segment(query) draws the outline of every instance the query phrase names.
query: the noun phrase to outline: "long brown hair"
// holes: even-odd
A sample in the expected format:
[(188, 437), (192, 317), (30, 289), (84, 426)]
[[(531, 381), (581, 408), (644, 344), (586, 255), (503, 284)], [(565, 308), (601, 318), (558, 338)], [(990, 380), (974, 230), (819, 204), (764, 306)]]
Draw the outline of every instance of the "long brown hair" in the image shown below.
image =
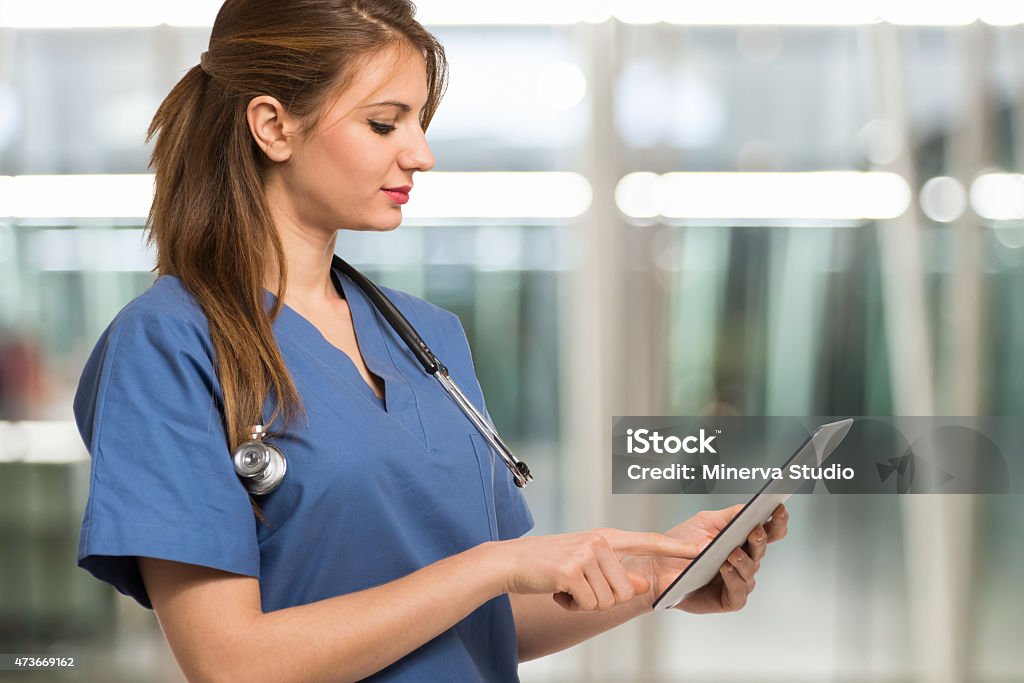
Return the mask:
[[(200, 304), (208, 320), (223, 397), (223, 415), (230, 451), (250, 437), (250, 426), (263, 422), (264, 403), (272, 396), (275, 407), (267, 425), (283, 414), (285, 425), (305, 412), (272, 331), (272, 324), (281, 310), (287, 275), (284, 250), (266, 204), (263, 183), (264, 155), (249, 132), (246, 111), (251, 98), (270, 94), (301, 122), (300, 136), (315, 131), (336, 95), (352, 83), (365, 60), (384, 48), (401, 44), (417, 50), (425, 58), (428, 98), (419, 123), (425, 131), (443, 95), (447, 78), (447, 64), (441, 43), (414, 19), (415, 5), (406, 0), (226, 0), (216, 16), (204, 65), (191, 68), (162, 101), (149, 127), (146, 142), (158, 135), (149, 165), (155, 170), (155, 196), (147, 221), (147, 243), (157, 245), (157, 273), (177, 276)], [(270, 262), (279, 272), (275, 305), (268, 311), (264, 308), (263, 279)], [(260, 521), (268, 523), (254, 500), (253, 509)]]

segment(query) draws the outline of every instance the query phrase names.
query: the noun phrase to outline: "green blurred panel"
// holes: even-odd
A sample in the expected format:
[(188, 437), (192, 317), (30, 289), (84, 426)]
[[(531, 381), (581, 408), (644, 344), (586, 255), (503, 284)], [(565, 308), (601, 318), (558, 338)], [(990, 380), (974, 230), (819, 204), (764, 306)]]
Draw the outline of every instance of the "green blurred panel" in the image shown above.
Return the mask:
[(81, 470), (88, 467), (87, 463), (65, 464), (35, 464), (7, 462), (0, 465), (0, 545), (3, 549), (3, 560), (0, 564), (0, 640), (10, 648), (31, 649), (64, 639), (85, 637), (103, 639), (103, 629), (96, 631), (96, 624), (111, 625), (114, 595), (111, 588), (92, 579), (76, 565), (77, 545), (81, 521), (80, 492), (75, 490), (81, 480)]

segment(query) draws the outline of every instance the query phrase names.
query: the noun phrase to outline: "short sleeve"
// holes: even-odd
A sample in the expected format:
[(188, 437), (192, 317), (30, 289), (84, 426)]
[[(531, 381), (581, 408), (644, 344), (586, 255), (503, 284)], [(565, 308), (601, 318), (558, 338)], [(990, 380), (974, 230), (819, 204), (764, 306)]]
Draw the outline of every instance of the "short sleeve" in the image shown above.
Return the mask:
[(133, 311), (129, 305), (104, 333), (86, 364), (75, 399), (75, 418), (92, 459), (90, 489), (79, 540), (78, 565), (147, 608), (152, 607), (136, 563), (138, 555), (210, 567), (258, 578), (259, 554), (255, 519), (246, 490), (234, 472), (219, 407), (220, 395), (208, 333), (191, 322), (151, 311)]
[[(502, 464), (502, 476), (493, 478), (493, 486), (498, 536), (499, 540), (506, 540), (522, 536), (534, 528), (534, 520), (521, 488), (515, 485), (513, 477)], [(493, 427), (494, 423), (488, 412), (472, 359), (472, 355), (466, 334), (459, 318), (455, 314), (449, 313), (452, 319), (451, 327), (454, 340), (450, 348), (456, 352), (456, 359), (465, 363), (466, 371), (462, 376), (455, 378), (460, 387), (477, 406)], [(450, 367), (450, 372), (454, 373), (454, 369)]]

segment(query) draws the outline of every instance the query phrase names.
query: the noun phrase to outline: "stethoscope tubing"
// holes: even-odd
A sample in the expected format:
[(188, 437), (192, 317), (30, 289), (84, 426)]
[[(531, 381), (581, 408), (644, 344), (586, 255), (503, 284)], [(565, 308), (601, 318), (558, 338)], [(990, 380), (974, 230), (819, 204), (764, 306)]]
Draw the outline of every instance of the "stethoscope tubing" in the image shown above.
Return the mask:
[[(428, 374), (433, 375), (502, 460), (511, 472), (516, 486), (523, 488), (532, 478), (529, 467), (514, 455), (487, 420), (468, 399), (451, 377), (447, 368), (432, 352), (409, 322), (376, 285), (339, 257), (334, 256), (334, 261), (370, 299), (373, 304), (410, 349)], [(232, 455), (236, 472), (252, 495), (264, 495), (276, 489), (284, 478), (287, 466), (283, 452), (262, 440), (265, 434), (263, 425), (254, 425), (252, 439), (240, 445)]]
[(526, 463), (518, 459), (507, 445), (452, 379), (447, 369), (433, 353), (400, 311), (374, 283), (340, 257), (333, 257), (342, 271), (350, 277), (370, 299), (415, 356), (427, 373), (433, 375), (508, 467), (518, 487), (522, 488), (533, 478)]
[(456, 402), (481, 434), (502, 459), (512, 474), (517, 486), (523, 488), (533, 477), (525, 463), (517, 458), (486, 420), (466, 397), (458, 386), (452, 379), (445, 368), (440, 372), (434, 373), (434, 376)]

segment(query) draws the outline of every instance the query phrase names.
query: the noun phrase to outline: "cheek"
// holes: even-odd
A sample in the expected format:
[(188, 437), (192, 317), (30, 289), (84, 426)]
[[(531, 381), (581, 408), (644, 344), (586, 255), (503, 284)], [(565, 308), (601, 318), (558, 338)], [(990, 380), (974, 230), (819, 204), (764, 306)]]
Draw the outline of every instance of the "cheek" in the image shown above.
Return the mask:
[(361, 224), (364, 214), (370, 225), (378, 226), (380, 209), (390, 206), (381, 195), (380, 189), (389, 179), (393, 156), (388, 155), (386, 138), (377, 139), (358, 130), (336, 130), (321, 137), (302, 161), (300, 170), (304, 199), (300, 200), (301, 210), (322, 218), (330, 216), (329, 222), (341, 221)]
[(370, 135), (356, 131), (347, 132), (325, 139), (323, 151), (334, 171), (341, 174), (348, 174), (359, 180), (372, 182), (376, 180), (374, 176), (380, 173), (382, 165), (386, 168), (386, 155), (384, 151), (385, 145), (378, 139), (373, 139)]

